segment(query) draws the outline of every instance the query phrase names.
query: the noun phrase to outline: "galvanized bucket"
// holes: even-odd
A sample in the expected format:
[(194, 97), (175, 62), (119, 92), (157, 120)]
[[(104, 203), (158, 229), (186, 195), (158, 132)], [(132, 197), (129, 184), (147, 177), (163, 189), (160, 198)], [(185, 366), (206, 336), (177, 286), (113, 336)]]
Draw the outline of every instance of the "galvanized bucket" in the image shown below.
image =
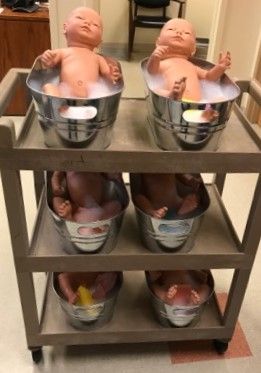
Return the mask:
[(59, 68), (47, 69), (43, 69), (38, 56), (27, 79), (27, 85), (31, 92), (40, 124), (43, 131), (44, 139), (45, 144), (50, 147), (86, 148), (96, 150), (100, 150), (104, 149), (110, 145), (112, 127), (117, 115), (122, 89), (123, 91), (123, 81), (122, 79), (110, 89), (105, 90), (106, 95), (87, 99), (81, 98), (63, 98), (51, 96), (43, 93), (42, 89), (43, 85), (50, 82), (58, 84), (59, 80)]
[[(233, 103), (240, 93), (239, 87), (224, 73), (219, 82), (209, 82), (205, 80), (200, 82), (203, 95), (201, 102), (180, 101), (158, 95), (155, 91), (156, 87), (160, 85), (161, 81), (159, 77), (156, 79), (148, 73), (146, 68), (148, 57), (141, 62), (142, 71), (148, 88), (147, 102), (148, 106), (148, 119), (156, 144), (161, 148), (165, 150), (196, 150), (203, 149), (207, 151), (213, 151), (217, 149), (222, 131), (225, 127), (230, 115)], [(192, 63), (205, 69), (209, 69), (214, 65), (204, 60), (193, 58)], [(202, 114), (210, 109), (215, 111), (217, 115), (211, 122)]]
[[(195, 325), (199, 321), (200, 317), (205, 305), (208, 303), (214, 292), (214, 280), (212, 275), (210, 271), (204, 270), (207, 275), (207, 284), (209, 288), (209, 293), (207, 299), (203, 302), (196, 305), (187, 306), (183, 306), (171, 305), (165, 303), (154, 294), (151, 287), (151, 282), (148, 273), (145, 274), (151, 301), (154, 311), (156, 318), (162, 326), (169, 327), (184, 327), (190, 325)], [(203, 284), (200, 281), (199, 276), (196, 274), (200, 271), (191, 270), (189, 271), (194, 288), (195, 282), (197, 282), (199, 286)], [(197, 287), (194, 289), (197, 290)]]
[(70, 304), (64, 297), (60, 289), (57, 277), (58, 273), (53, 273), (52, 281), (53, 285), (53, 289), (57, 297), (61, 307), (65, 313), (68, 321), (72, 326), (78, 329), (85, 330), (92, 330), (100, 327), (110, 321), (113, 315), (114, 309), (118, 294), (121, 288), (123, 281), (123, 274), (118, 271), (116, 283), (113, 289), (107, 294), (106, 299), (96, 303), (89, 305), (82, 306)]
[[(153, 252), (189, 252), (193, 247), (200, 224), (204, 214), (208, 208), (210, 203), (210, 198), (202, 180), (202, 182), (197, 192), (200, 200), (200, 205), (192, 212), (181, 217), (180, 216), (176, 216), (169, 219), (158, 219), (151, 216), (142, 211), (141, 209), (135, 206), (137, 221), (140, 233), (141, 239), (146, 248)], [(130, 177), (132, 200), (134, 195), (140, 191), (140, 174), (131, 174)], [(182, 184), (177, 181), (177, 188), (180, 189), (180, 196), (189, 194), (193, 190), (189, 187)], [(196, 177), (201, 177), (197, 173)]]
[[(106, 195), (108, 199), (113, 198), (117, 199), (121, 204), (122, 208), (121, 212), (109, 219), (106, 219), (93, 222), (84, 223), (80, 223), (64, 219), (57, 215), (52, 209), (52, 199), (53, 197), (50, 183), (52, 174), (51, 172), (47, 172), (47, 204), (49, 213), (54, 223), (55, 227), (63, 242), (63, 248), (68, 254), (87, 253), (108, 253), (113, 250), (117, 242), (118, 236), (121, 226), (125, 211), (129, 203), (129, 197), (124, 183), (116, 180), (110, 180), (107, 184)], [(102, 232), (100, 233), (84, 233), (87, 231), (94, 231), (94, 230)]]

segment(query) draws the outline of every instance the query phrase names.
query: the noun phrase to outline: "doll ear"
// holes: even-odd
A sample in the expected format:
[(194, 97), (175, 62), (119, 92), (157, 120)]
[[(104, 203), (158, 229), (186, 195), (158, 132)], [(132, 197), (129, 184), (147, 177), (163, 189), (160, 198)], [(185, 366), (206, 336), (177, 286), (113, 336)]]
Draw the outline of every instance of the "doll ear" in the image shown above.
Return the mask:
[(68, 26), (67, 23), (64, 23), (63, 26), (63, 34), (66, 34), (67, 26)]
[(191, 57), (193, 57), (194, 56), (196, 52), (196, 47), (191, 53)]

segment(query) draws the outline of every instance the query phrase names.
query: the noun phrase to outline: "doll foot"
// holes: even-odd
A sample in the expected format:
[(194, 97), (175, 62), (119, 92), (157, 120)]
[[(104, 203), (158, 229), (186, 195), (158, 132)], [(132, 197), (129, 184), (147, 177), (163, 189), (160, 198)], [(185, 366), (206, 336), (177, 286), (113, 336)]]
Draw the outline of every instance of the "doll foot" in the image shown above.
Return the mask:
[(171, 92), (170, 97), (175, 100), (181, 100), (182, 97), (186, 87), (186, 77), (184, 77), (179, 80), (174, 82), (174, 84)]
[(202, 117), (209, 122), (211, 122), (217, 119), (219, 115), (219, 113), (210, 106), (212, 105), (207, 104), (205, 109), (202, 114)]
[(166, 214), (168, 210), (168, 208), (167, 207), (163, 207), (157, 210), (152, 210), (150, 214), (151, 215), (153, 215), (151, 216), (158, 219), (162, 219)]
[(174, 305), (186, 306), (189, 305), (196, 305), (200, 303), (201, 299), (201, 298), (198, 292), (191, 288), (191, 285), (183, 284), (178, 284), (180, 285), (175, 284), (168, 289), (167, 293), (167, 297), (168, 301), (171, 301), (171, 304)]
[(69, 200), (65, 200), (67, 201), (62, 202), (58, 208), (58, 215), (63, 218), (72, 220), (72, 208), (71, 204)]

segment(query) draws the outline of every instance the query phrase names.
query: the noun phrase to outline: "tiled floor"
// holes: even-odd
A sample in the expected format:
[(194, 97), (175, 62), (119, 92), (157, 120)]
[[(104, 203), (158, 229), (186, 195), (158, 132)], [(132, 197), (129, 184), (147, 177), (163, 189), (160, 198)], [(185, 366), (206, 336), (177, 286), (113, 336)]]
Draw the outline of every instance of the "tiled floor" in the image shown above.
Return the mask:
[[(256, 373), (260, 372), (261, 360), (261, 322), (260, 318), (261, 298), (261, 284), (260, 280), (261, 258), (260, 251), (257, 255), (242, 308), (239, 317), (240, 324), (252, 354), (242, 355), (228, 359), (224, 358), (216, 360), (202, 361), (192, 361), (192, 355), (188, 349), (187, 354), (187, 361), (182, 364), (178, 364), (171, 360), (172, 355), (167, 344), (163, 343), (100, 346), (44, 347), (44, 360), (38, 365), (32, 364), (31, 355), (27, 350), (25, 336), (12, 253), (2, 190), (0, 190), (0, 224), (1, 228), (0, 243), (1, 252), (0, 263), (0, 292), (1, 296), (0, 309), (0, 355), (1, 359), (0, 373), (10, 372), (15, 373), (42, 372), (50, 373), (93, 372), (107, 373), (116, 371), (121, 373), (140, 372), (161, 372), (168, 373), (173, 371), (182, 373), (189, 372), (210, 372), (215, 373), (236, 371)], [(228, 175), (227, 185), (224, 192), (225, 203), (240, 237), (242, 236), (243, 231), (250, 202), (252, 197), (256, 176), (252, 174), (236, 175)], [(122, 67), (125, 79), (124, 97), (144, 97), (144, 86), (138, 62), (130, 62), (122, 61)], [(22, 177), (25, 193), (25, 199), (28, 227), (32, 228), (35, 211), (35, 206), (32, 202), (33, 188), (31, 172), (23, 172)], [(217, 292), (228, 292), (232, 274), (232, 270), (214, 270), (214, 275)], [(37, 288), (42, 288), (43, 275), (35, 276)], [(236, 349), (240, 342), (235, 341)]]

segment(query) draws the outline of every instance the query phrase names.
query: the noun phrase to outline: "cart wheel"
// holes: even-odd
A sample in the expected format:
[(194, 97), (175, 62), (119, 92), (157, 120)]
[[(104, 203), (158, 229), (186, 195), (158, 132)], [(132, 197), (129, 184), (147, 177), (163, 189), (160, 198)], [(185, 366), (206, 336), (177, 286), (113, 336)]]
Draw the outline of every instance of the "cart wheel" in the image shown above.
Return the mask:
[(228, 341), (220, 340), (215, 339), (214, 341), (213, 339), (213, 343), (216, 350), (218, 354), (224, 354), (226, 351), (228, 347)]
[(36, 349), (31, 349), (32, 358), (34, 362), (35, 363), (37, 364), (41, 361), (43, 357), (42, 348), (34, 348)]

